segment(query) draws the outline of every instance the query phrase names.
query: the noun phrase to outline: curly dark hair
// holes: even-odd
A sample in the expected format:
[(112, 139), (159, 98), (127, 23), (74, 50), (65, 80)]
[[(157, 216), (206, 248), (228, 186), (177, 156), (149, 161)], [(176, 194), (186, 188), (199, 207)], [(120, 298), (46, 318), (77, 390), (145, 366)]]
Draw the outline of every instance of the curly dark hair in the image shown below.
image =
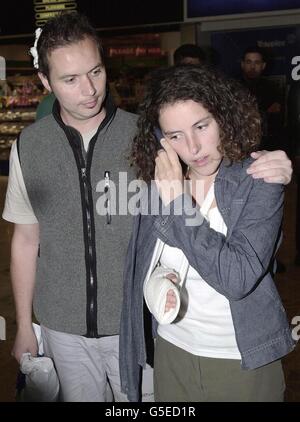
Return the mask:
[(49, 80), (49, 65), (48, 56), (55, 49), (79, 42), (86, 38), (92, 39), (96, 43), (102, 62), (104, 59), (103, 48), (96, 31), (85, 16), (74, 11), (70, 12), (61, 12), (54, 17), (47, 21), (43, 28), (37, 44), (38, 59), (39, 67), (38, 71), (44, 74)]
[(159, 69), (155, 71), (149, 76), (144, 99), (139, 108), (138, 132), (133, 142), (131, 154), (131, 162), (136, 168), (137, 176), (148, 182), (154, 178), (155, 158), (160, 145), (154, 135), (154, 128), (159, 126), (158, 120), (161, 109), (167, 105), (183, 101), (192, 100), (200, 104), (210, 112), (218, 124), (220, 133), (220, 152), (232, 162), (239, 161), (245, 158), (258, 147), (261, 136), (261, 122), (255, 98), (239, 83), (226, 77), (219, 72), (206, 66), (188, 65), (183, 65)]

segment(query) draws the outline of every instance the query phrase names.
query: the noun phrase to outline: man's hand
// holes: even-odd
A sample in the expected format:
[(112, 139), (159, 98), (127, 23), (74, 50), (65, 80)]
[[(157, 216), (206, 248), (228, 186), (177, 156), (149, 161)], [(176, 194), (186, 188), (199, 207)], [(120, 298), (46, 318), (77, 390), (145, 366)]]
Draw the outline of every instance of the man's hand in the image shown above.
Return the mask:
[(37, 342), (32, 325), (32, 307), (33, 295), (35, 283), (36, 265), (39, 243), (39, 224), (15, 224), (11, 250), (11, 278), (16, 310), (16, 319), (18, 328), (12, 354), (19, 363), (23, 353), (31, 353), (34, 357), (37, 352)]
[(267, 151), (258, 151), (251, 154), (251, 155), (255, 160), (247, 170), (248, 175), (249, 173), (254, 178), (263, 178), (265, 182), (272, 183), (281, 183), (285, 185), (291, 182), (292, 170), (292, 164), (285, 152), (280, 150), (276, 151)]
[(26, 328), (18, 329), (15, 340), (13, 348), (11, 353), (20, 364), (20, 362), (21, 358), (24, 353), (31, 353), (32, 356), (36, 356), (38, 351), (38, 349), (37, 340), (34, 332), (32, 327), (30, 327)]
[(162, 139), (161, 144), (164, 149), (159, 150), (155, 162), (156, 162), (155, 171), (155, 181), (161, 197), (163, 204), (166, 206), (175, 199), (183, 193), (183, 181), (182, 168), (177, 154), (171, 146), (166, 140)]

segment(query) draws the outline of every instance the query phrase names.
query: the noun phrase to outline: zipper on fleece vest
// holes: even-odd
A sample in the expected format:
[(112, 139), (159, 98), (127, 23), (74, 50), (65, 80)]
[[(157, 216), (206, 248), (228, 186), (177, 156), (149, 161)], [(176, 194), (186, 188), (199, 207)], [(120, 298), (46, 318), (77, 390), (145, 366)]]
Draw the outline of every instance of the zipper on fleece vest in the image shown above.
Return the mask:
[(85, 252), (86, 276), (86, 324), (87, 330), (84, 336), (91, 338), (96, 338), (100, 337), (98, 333), (97, 316), (97, 278), (96, 261), (95, 236), (95, 230), (94, 219), (92, 210), (93, 206), (92, 189), (85, 155), (83, 152), (83, 143), (81, 135), (77, 130), (71, 127), (65, 127), (65, 131), (67, 136), (75, 158), (78, 170), (80, 186), (83, 224), (83, 229)]
[(88, 247), (86, 253), (87, 257), (86, 262), (88, 265), (87, 271), (89, 272), (89, 279), (86, 286), (87, 290), (86, 316), (87, 330), (86, 337), (98, 337), (97, 318), (97, 280), (96, 275), (93, 270), (95, 268), (95, 264), (93, 254), (93, 246), (92, 225), (90, 208), (90, 204), (88, 192), (91, 187), (90, 181), (87, 175), (86, 167), (80, 167), (80, 176), (83, 184), (85, 209), (87, 225), (87, 231)]

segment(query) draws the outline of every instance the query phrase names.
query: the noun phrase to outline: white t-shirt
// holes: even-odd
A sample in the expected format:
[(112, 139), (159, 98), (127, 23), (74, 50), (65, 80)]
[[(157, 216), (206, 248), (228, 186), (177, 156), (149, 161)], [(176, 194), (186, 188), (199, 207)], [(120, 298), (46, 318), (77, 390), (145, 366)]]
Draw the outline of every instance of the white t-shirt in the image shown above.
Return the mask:
[[(159, 325), (158, 330), (158, 334), (166, 340), (194, 355), (216, 358), (241, 359), (241, 356), (237, 346), (229, 301), (209, 285), (192, 266), (190, 266), (187, 275), (185, 287), (188, 293), (187, 308), (183, 317), (177, 322), (165, 325)], [(183, 259), (184, 255), (180, 249), (169, 246), (165, 244), (160, 260), (162, 266), (178, 271)], [(211, 228), (226, 235), (227, 228), (221, 215), (216, 206), (205, 213)], [(200, 210), (201, 212), (206, 206), (208, 201), (214, 198), (214, 185), (212, 185), (210, 190), (206, 197)]]
[[(16, 141), (12, 146), (10, 156), (9, 173), (8, 186), (7, 188), (5, 204), (2, 216), (5, 220), (18, 224), (36, 224), (38, 221), (34, 213), (28, 196), (23, 177), (18, 154)], [(84, 135), (82, 135), (84, 147), (86, 151), (88, 150), (89, 142), (96, 133), (98, 128), (97, 128)]]

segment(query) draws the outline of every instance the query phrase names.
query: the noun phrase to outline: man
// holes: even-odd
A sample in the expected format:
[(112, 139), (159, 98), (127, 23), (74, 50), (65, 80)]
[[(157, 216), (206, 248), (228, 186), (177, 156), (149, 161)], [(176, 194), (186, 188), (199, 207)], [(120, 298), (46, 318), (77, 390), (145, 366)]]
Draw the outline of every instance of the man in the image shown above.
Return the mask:
[(256, 98), (263, 122), (263, 132), (262, 147), (273, 150), (278, 148), (283, 139), (282, 128), (283, 130), (283, 99), (276, 85), (271, 81), (263, 77), (263, 73), (266, 67), (266, 60), (264, 51), (258, 47), (248, 47), (245, 51), (241, 62), (242, 78), (242, 82)]
[[(132, 216), (109, 213), (109, 192), (115, 186), (117, 192), (124, 186), (119, 178), (125, 173), (128, 183), (134, 176), (127, 160), (130, 145), (136, 131), (136, 116), (115, 108), (107, 89), (106, 76), (101, 45), (94, 30), (82, 15), (71, 13), (57, 16), (45, 24), (37, 45), (39, 76), (43, 84), (56, 98), (52, 114), (34, 123), (23, 131), (17, 144), (12, 148), (9, 181), (3, 218), (15, 223), (11, 255), (11, 273), (18, 329), (12, 353), (18, 361), (26, 351), (36, 356), (37, 346), (31, 324), (33, 303), (35, 315), (41, 325), (45, 354), (54, 360), (61, 386), (61, 401), (105, 401), (107, 378), (111, 386), (116, 401), (125, 401), (126, 397), (120, 390), (118, 359), (118, 338), (122, 297), (122, 282), (123, 264), (131, 230)], [(266, 153), (259, 152), (251, 170), (253, 177), (262, 177), (271, 182), (290, 182), (291, 166), (283, 152)], [(146, 370), (143, 377), (151, 381), (148, 386), (148, 400), (152, 398), (152, 372)], [(106, 205), (103, 213), (99, 205), (104, 196)]]
[(36, 355), (37, 345), (31, 326), (31, 307), (34, 296), (34, 309), (36, 317), (41, 324), (45, 351), (54, 360), (61, 384), (62, 401), (105, 401), (105, 387), (108, 377), (116, 401), (123, 401), (127, 398), (120, 392), (118, 360), (118, 338), (122, 291), (122, 266), (131, 228), (131, 216), (112, 216), (110, 225), (106, 215), (96, 215), (96, 209), (98, 182), (102, 180), (105, 172), (110, 172), (110, 183), (118, 184), (119, 172), (126, 172), (129, 180), (134, 177), (127, 164), (128, 146), (135, 133), (136, 116), (116, 109), (108, 93), (102, 48), (95, 31), (83, 17), (73, 13), (62, 15), (46, 24), (37, 44), (39, 77), (46, 88), (55, 94), (57, 100), (52, 114), (40, 120), (21, 134), (18, 144), (12, 151), (11, 174), (4, 217), (16, 223), (12, 244), (12, 282), (16, 305), (18, 329), (13, 354), (19, 362), (24, 351)]

